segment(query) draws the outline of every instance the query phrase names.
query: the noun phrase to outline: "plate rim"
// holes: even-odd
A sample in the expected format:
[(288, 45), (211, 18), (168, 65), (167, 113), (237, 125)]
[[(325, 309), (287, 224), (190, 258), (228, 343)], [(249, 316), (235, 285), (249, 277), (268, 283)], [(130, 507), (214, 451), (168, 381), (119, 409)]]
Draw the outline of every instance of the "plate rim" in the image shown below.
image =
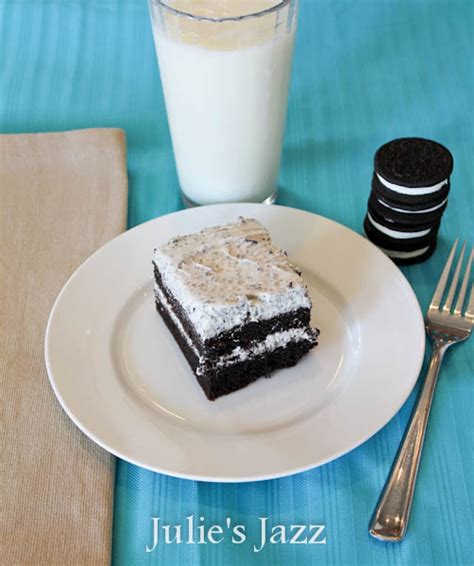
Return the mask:
[[(158, 216), (137, 225), (125, 231), (103, 244), (87, 257), (72, 273), (62, 287), (52, 305), (46, 326), (44, 338), (44, 350), (45, 364), (50, 384), (63, 410), (80, 431), (102, 448), (116, 457), (150, 471), (164, 474), (173, 477), (195, 481), (226, 483), (243, 483), (281, 478), (304, 472), (326, 464), (356, 449), (378, 433), (396, 416), (411, 394), (417, 382), (423, 363), (426, 346), (426, 337), (424, 325), (424, 319), (418, 299), (414, 290), (404, 273), (378, 248), (363, 236), (341, 223), (317, 213), (293, 207), (275, 204), (270, 205), (254, 203), (222, 203), (180, 210)], [(400, 397), (401, 401), (397, 404), (390, 417), (384, 421), (381, 425), (364, 435), (348, 448), (344, 448), (323, 459), (319, 459), (316, 463), (305, 464), (300, 466), (287, 466), (284, 471), (255, 475), (217, 476), (174, 471), (171, 466), (167, 468), (148, 464), (130, 456), (105, 442), (93, 431), (81, 423), (64, 399), (53, 375), (49, 354), (51, 330), (57, 311), (68, 288), (77, 275), (88, 263), (92, 261), (113, 243), (128, 237), (129, 233), (143, 230), (146, 225), (154, 224), (165, 218), (169, 218), (179, 215), (196, 214), (196, 210), (247, 206), (268, 207), (287, 210), (302, 214), (314, 220), (320, 218), (336, 227), (345, 231), (369, 247), (372, 251), (398, 271), (398, 275), (412, 298), (417, 314), (418, 322), (421, 330), (420, 335), (421, 340), (419, 349), (416, 376), (406, 392)]]

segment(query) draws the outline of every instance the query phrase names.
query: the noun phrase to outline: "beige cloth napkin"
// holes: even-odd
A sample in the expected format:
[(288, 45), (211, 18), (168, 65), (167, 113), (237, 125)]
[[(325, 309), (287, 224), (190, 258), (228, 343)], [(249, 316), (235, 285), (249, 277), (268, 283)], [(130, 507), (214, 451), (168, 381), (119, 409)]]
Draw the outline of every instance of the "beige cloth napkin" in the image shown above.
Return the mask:
[(93, 129), (56, 133), (0, 136), (0, 445), (0, 564), (9, 566), (32, 565), (62, 566), (110, 564), (114, 469), (113, 458), (83, 435), (68, 418), (57, 401), (49, 384), (45, 369), (43, 348), (46, 322), (55, 297), (74, 269), (96, 249), (126, 228), (127, 184), (124, 132), (114, 129)]

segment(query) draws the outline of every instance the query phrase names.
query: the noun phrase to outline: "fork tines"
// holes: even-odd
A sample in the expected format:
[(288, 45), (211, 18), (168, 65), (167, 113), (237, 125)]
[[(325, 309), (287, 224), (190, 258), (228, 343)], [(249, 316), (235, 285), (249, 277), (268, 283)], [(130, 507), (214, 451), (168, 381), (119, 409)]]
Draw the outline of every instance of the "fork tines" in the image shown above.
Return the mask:
[[(444, 304), (441, 312), (449, 315), (451, 314), (458, 317), (463, 316), (470, 320), (474, 320), (474, 291), (472, 285), (470, 291), (466, 308), (463, 315), (463, 309), (470, 277), (473, 259), (474, 249), (472, 249), (468, 259), (464, 275), (457, 297), (457, 301), (453, 311), (451, 311), (453, 302), (456, 292), (463, 262), (466, 246), (466, 242), (464, 242), (455, 268), (451, 284)], [(440, 278), (429, 307), (429, 311), (439, 311), (450, 273), (455, 256), (458, 243), (458, 238), (452, 248)]]

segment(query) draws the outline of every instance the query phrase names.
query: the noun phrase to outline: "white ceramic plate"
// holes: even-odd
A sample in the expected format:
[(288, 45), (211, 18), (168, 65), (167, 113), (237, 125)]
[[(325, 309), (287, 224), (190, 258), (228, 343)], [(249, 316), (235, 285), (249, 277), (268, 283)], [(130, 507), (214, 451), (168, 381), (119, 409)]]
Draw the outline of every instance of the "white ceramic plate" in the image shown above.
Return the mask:
[[(298, 472), (331, 461), (367, 440), (395, 415), (413, 388), (422, 363), (425, 341), (423, 320), (416, 297), (400, 270), (381, 252), (361, 236), (326, 218), (286, 207), (251, 204), (233, 204), (195, 208), (159, 218), (128, 231), (98, 250), (78, 269), (63, 288), (51, 312), (46, 334), (46, 363), (52, 386), (67, 414), (82, 431), (108, 451), (134, 464), (178, 477), (215, 481), (246, 481), (273, 478)], [(151, 258), (154, 246), (174, 236), (235, 220), (239, 215), (257, 218), (268, 228), (276, 244), (286, 249), (294, 262), (302, 268), (314, 305), (314, 325), (321, 329), (319, 345), (294, 368), (277, 371), (271, 379), (261, 379), (240, 391), (211, 402), (207, 400), (185, 360), (154, 307)]]

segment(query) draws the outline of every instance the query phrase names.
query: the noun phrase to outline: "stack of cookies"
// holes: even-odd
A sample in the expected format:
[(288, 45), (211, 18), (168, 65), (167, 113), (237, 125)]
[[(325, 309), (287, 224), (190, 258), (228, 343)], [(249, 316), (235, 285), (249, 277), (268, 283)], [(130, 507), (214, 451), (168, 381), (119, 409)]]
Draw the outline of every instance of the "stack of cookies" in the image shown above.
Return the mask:
[(375, 169), (372, 181), (372, 189), (368, 203), (368, 212), (364, 222), (364, 227), (367, 237), (398, 264), (408, 264), (420, 262), (431, 256), (435, 249), (441, 218), (446, 207), (450, 188), (450, 177), (453, 167), (453, 158), (448, 149), (436, 142), (419, 138), (402, 138), (391, 141), (379, 148), (375, 155), (374, 164)]

